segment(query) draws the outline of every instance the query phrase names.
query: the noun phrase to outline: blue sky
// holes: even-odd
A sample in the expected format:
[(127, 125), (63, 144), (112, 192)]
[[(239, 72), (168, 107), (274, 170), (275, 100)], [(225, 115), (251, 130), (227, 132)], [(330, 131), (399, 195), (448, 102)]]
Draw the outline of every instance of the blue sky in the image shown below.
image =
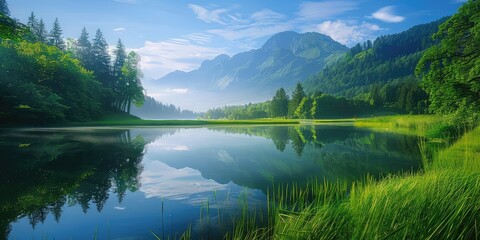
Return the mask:
[(348, 46), (382, 35), (403, 31), (414, 25), (435, 20), (441, 17), (454, 14), (465, 0), (338, 0), (316, 1), (280, 0), (244, 0), (240, 1), (226, 0), (196, 1), (172, 0), (19, 0), (7, 0), (12, 16), (26, 23), (30, 12), (34, 11), (37, 18), (43, 18), (49, 28), (57, 16), (64, 31), (64, 37), (78, 38), (82, 28), (86, 27), (92, 38), (97, 28), (102, 30), (109, 44), (114, 45), (120, 37), (129, 49), (139, 52), (142, 57), (142, 66), (146, 79), (155, 79), (175, 70), (189, 71), (198, 67), (203, 60), (213, 58), (217, 55), (224, 53), (231, 55), (254, 48), (258, 48), (272, 35), (278, 32), (290, 30), (300, 32), (308, 32), (315, 31), (329, 35), (334, 39)]

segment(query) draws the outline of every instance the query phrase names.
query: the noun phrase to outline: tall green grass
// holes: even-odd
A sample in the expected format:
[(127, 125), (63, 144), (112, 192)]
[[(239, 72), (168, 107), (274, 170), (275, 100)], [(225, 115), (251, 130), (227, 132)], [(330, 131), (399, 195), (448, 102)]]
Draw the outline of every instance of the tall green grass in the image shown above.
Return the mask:
[[(313, 181), (306, 187), (288, 186), (280, 186), (268, 193), (269, 219), (267, 226), (235, 229), (233, 234), (227, 235), (227, 239), (480, 239), (480, 127), (467, 133), (451, 146), (436, 152), (431, 159), (425, 159), (424, 170), (416, 173), (404, 173), (400, 175), (390, 176), (380, 181), (368, 178), (364, 181), (351, 184), (344, 182), (329, 183)], [(389, 126), (396, 132), (401, 129), (410, 133), (428, 137), (429, 131), (449, 122), (446, 118), (435, 116), (405, 116), (403, 117), (386, 117), (373, 119), (373, 123), (362, 124), (365, 126)], [(419, 144), (423, 152), (427, 151), (427, 144)], [(430, 155), (424, 154), (425, 158)]]

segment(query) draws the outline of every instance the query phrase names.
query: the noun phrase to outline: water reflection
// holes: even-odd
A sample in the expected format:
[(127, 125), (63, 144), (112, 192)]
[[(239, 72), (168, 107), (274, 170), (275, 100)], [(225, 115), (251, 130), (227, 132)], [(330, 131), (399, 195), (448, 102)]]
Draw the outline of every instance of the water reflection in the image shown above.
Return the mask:
[[(8, 238), (10, 232), (18, 234), (27, 228), (21, 223), (28, 220), (32, 230), (40, 226), (52, 232), (48, 236), (58, 236), (60, 218), (75, 219), (73, 234), (63, 236), (79, 236), (82, 226), (93, 232), (97, 223), (109, 222), (113, 236), (152, 239), (151, 231), (158, 232), (170, 228), (170, 234), (183, 232), (189, 224), (201, 236), (212, 236), (210, 220), (227, 216), (233, 216), (241, 210), (240, 201), (255, 207), (264, 204), (266, 190), (274, 184), (295, 182), (301, 184), (313, 179), (333, 180), (337, 179), (356, 180), (363, 178), (367, 173), (377, 178), (392, 172), (418, 170), (420, 157), (415, 137), (370, 132), (349, 127), (313, 126), (282, 126), (183, 128), (100, 129), (77, 128), (71, 129), (47, 129), (13, 130), (0, 133), (0, 149), (2, 153), (0, 183), (0, 230), (4, 239)], [(212, 211), (208, 222), (199, 220), (199, 214), (207, 203), (211, 209), (223, 212), (221, 216)], [(63, 211), (77, 207), (78, 211), (70, 211), (66, 216)], [(164, 203), (166, 207), (165, 213), (158, 211)], [(55, 222), (46, 222), (47, 216), (52, 216)], [(168, 226), (163, 225), (167, 215), (170, 222)]]
[(10, 223), (26, 216), (33, 228), (39, 223), (43, 223), (48, 215), (52, 214), (57, 222), (61, 219), (63, 208), (66, 204), (70, 206), (78, 204), (86, 214), (92, 206), (100, 213), (111, 194), (115, 195), (120, 204), (125, 197), (126, 190), (135, 191), (140, 187), (139, 175), (142, 170), (141, 164), (145, 142), (141, 136), (132, 138), (129, 130), (112, 130), (90, 131), (81, 130), (79, 131), (20, 131), (8, 132), (1, 135), (0, 145), (2, 173), (0, 177), (0, 190), (2, 194), (0, 198), (0, 229), (3, 239), (7, 239), (11, 228)]

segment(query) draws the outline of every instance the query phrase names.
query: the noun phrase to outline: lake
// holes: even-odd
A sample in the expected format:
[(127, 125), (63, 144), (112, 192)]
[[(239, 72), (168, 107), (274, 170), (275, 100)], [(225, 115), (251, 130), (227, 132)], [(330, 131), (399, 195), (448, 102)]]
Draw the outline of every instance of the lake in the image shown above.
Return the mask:
[(1, 170), (0, 181), (0, 238), (9, 239), (153, 239), (154, 237), (176, 239), (189, 228), (193, 238), (215, 239), (224, 234), (243, 211), (264, 212), (269, 190), (276, 185), (296, 183), (300, 186), (313, 180), (328, 181), (345, 180), (350, 181), (361, 180), (368, 175), (378, 179), (396, 172), (416, 171), (420, 168), (421, 158), (416, 137), (377, 132), (346, 126), (320, 125), (294, 125), (290, 126), (227, 126), (184, 128), (97, 128), (13, 129), (0, 131)]

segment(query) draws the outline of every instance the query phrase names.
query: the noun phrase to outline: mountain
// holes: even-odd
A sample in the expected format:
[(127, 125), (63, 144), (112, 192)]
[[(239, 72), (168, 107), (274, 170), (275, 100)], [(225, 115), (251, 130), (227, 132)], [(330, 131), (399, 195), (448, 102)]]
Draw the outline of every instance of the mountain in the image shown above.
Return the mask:
[(438, 43), (432, 39), (432, 35), (438, 31), (439, 26), (449, 18), (445, 17), (434, 22), (418, 25), (400, 33), (378, 37), (373, 43), (368, 41), (362, 45), (358, 44), (350, 49), (346, 54), (333, 64), (328, 65), (316, 75), (305, 82), (304, 87), (310, 91), (321, 91), (325, 93), (352, 98), (376, 101), (376, 104), (396, 105), (397, 108), (411, 111), (416, 109), (408, 109), (405, 105), (410, 103), (403, 102), (408, 94), (426, 98), (426, 96), (418, 86), (420, 78), (415, 75), (415, 68), (426, 49)]
[[(176, 71), (154, 81), (157, 88), (172, 89), (188, 89), (194, 92), (208, 92), (214, 94), (218, 97), (227, 94), (230, 100), (244, 102), (259, 100), (265, 100), (271, 97), (276, 89), (281, 87), (288, 88), (293, 87), (297, 82), (301, 82), (320, 71), (330, 62), (337, 59), (348, 51), (347, 47), (335, 41), (328, 36), (313, 32), (300, 34), (295, 32), (282, 32), (273, 36), (260, 48), (237, 54), (231, 57), (224, 55), (220, 55), (213, 59), (204, 61), (198, 69), (188, 72)], [(231, 102), (222, 101), (217, 99), (217, 107)], [(194, 99), (191, 101), (199, 101)]]

